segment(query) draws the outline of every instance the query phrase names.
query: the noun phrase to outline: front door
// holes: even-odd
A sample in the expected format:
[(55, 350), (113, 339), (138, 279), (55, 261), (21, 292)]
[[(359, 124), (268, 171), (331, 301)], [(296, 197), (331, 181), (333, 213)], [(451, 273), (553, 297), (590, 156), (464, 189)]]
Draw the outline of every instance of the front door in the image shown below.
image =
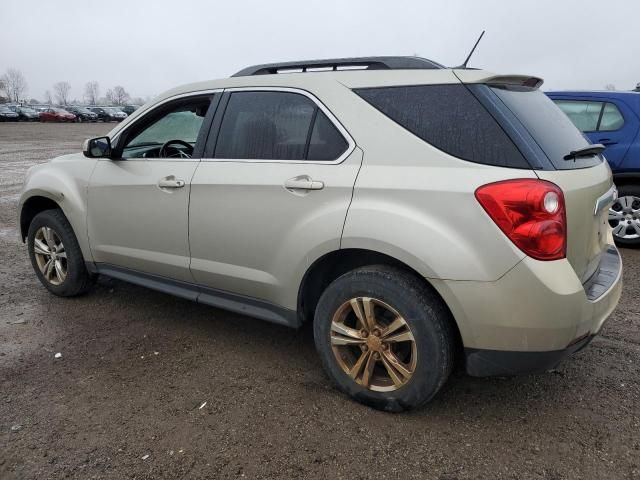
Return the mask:
[(143, 116), (119, 135), (114, 148), (114, 159), (99, 160), (92, 175), (88, 191), (88, 233), (94, 262), (189, 282), (193, 281), (189, 268), (188, 209), (191, 180), (198, 164), (204, 139), (200, 134), (211, 100), (211, 96), (198, 96), (164, 104)]
[(217, 116), (214, 122), (219, 132), (215, 144), (208, 143), (205, 157), (199, 166), (192, 182), (189, 222), (190, 226), (191, 268), (195, 280), (201, 285), (271, 302), (294, 310), (298, 286), (291, 284), (305, 259), (310, 262), (315, 252), (338, 250), (342, 230), (357, 173), (362, 161), (362, 154), (330, 112), (304, 92), (265, 90), (242, 90), (225, 93)]

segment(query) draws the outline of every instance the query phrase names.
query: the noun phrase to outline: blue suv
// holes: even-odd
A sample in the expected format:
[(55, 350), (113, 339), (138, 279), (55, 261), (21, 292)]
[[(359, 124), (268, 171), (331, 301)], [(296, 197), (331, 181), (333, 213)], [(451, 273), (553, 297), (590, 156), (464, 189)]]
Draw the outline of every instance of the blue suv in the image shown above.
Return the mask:
[(640, 246), (640, 93), (608, 91), (597, 92), (575, 91), (555, 91), (546, 93), (588, 138), (593, 143), (600, 143), (607, 147), (604, 154), (613, 172), (614, 180), (619, 190), (619, 197), (610, 210), (609, 220), (617, 244), (623, 246)]

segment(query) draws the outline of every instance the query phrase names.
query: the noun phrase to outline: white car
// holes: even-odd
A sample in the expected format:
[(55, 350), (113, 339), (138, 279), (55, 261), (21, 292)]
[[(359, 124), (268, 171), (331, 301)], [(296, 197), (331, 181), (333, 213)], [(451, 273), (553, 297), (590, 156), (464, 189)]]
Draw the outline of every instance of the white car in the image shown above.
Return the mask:
[(20, 225), (36, 273), (43, 285), (56, 295), (69, 296), (85, 292), (98, 273), (295, 328), (312, 321), (317, 349), (328, 374), (345, 393), (375, 408), (397, 411), (421, 405), (436, 395), (458, 360), (470, 375), (506, 375), (548, 370), (590, 341), (616, 306), (621, 292), (621, 262), (607, 222), (608, 209), (616, 197), (611, 172), (601, 155), (603, 145), (591, 145), (556, 106), (539, 90), (540, 78), (443, 67), (433, 61), (412, 57), (375, 57), (264, 65), (247, 68), (231, 78), (188, 85), (171, 90), (138, 110), (106, 136), (85, 141), (84, 152), (61, 157), (29, 170), (20, 201)]

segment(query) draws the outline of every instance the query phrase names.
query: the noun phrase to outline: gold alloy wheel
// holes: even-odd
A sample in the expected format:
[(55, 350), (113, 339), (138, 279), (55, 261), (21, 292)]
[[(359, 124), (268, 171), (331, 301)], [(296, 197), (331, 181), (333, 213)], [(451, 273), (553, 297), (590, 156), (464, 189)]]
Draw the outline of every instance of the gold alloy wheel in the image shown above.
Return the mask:
[(339, 307), (332, 318), (330, 340), (335, 357), (342, 370), (358, 384), (373, 391), (386, 392), (397, 390), (408, 382), (414, 373), (417, 363), (417, 351), (414, 336), (408, 324), (398, 312), (387, 304), (377, 299), (366, 297), (357, 297), (346, 302)]
[(59, 285), (63, 283), (67, 274), (67, 258), (64, 246), (60, 237), (52, 228), (44, 226), (38, 229), (34, 237), (34, 253), (37, 265), (46, 280), (53, 285)]

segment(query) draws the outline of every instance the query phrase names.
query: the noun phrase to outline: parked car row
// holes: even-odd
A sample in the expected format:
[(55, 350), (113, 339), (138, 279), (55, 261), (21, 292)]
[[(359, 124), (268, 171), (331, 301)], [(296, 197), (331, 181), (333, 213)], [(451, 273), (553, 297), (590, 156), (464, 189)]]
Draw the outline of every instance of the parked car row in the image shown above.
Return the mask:
[(0, 105), (0, 121), (30, 121), (53, 122), (118, 122), (123, 120), (139, 107), (136, 105), (129, 105), (121, 107), (93, 106), (79, 106), (75, 105), (62, 107), (47, 105), (33, 105), (29, 106), (13, 105)]

